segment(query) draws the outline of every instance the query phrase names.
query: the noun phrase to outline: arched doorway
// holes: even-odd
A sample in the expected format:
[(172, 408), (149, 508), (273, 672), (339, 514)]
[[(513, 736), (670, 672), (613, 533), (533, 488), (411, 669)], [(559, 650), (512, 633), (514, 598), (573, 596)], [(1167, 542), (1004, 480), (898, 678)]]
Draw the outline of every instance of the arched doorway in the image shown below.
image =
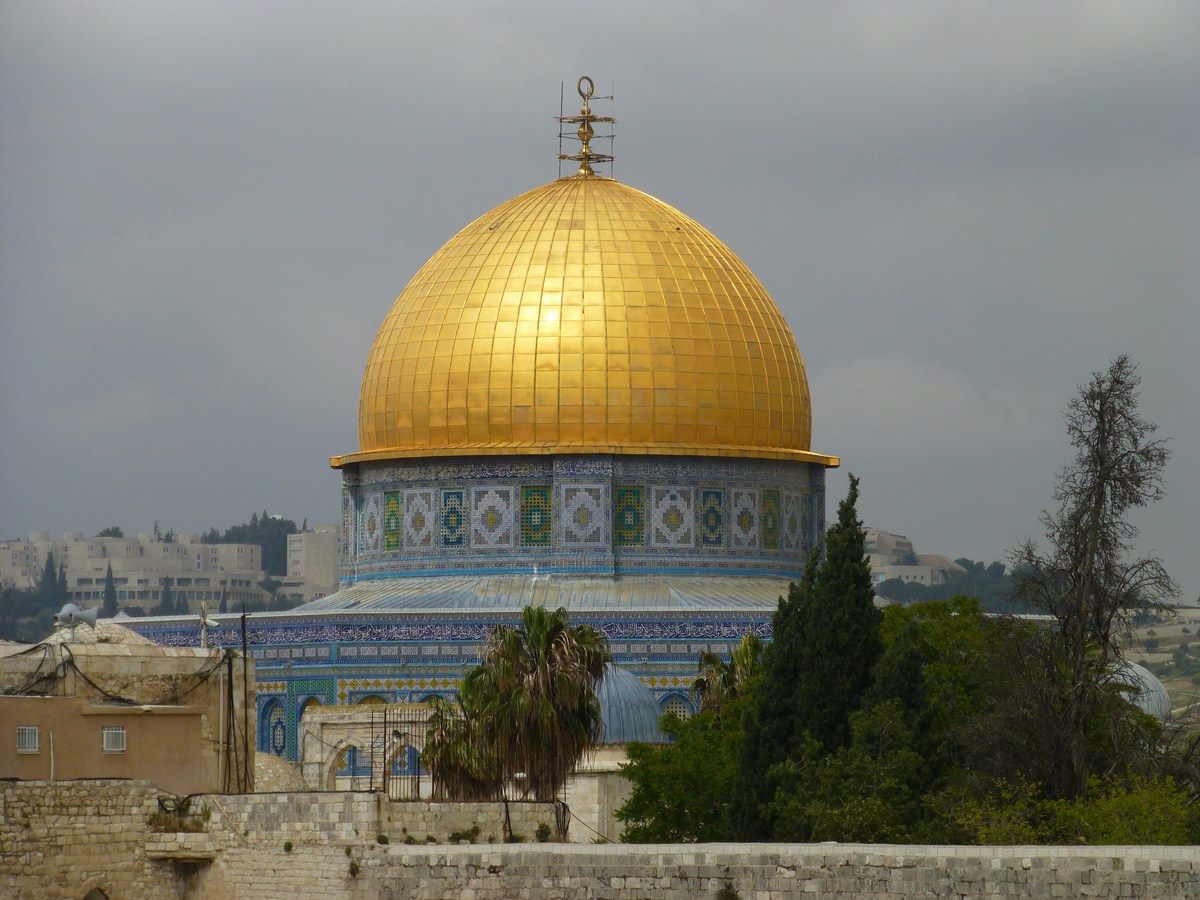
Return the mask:
[(324, 783), (324, 790), (350, 789), (355, 790), (362, 789), (363, 783), (370, 781), (372, 772), (370, 755), (354, 743), (343, 741), (332, 752), (327, 765)]

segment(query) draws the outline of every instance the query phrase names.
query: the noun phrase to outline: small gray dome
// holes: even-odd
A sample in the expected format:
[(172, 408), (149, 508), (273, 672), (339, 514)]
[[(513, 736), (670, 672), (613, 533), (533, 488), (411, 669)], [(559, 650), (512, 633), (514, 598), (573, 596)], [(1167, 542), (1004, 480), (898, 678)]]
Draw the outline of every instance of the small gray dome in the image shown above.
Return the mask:
[(622, 744), (636, 741), (646, 743), (666, 743), (670, 741), (659, 726), (660, 711), (651, 691), (637, 676), (609, 662), (595, 693), (600, 703), (604, 728), (600, 744)]
[(1143, 666), (1129, 662), (1123, 662), (1112, 674), (1113, 679), (1134, 688), (1129, 692), (1128, 699), (1138, 708), (1161, 721), (1166, 721), (1170, 714), (1170, 701), (1165, 687), (1155, 675)]

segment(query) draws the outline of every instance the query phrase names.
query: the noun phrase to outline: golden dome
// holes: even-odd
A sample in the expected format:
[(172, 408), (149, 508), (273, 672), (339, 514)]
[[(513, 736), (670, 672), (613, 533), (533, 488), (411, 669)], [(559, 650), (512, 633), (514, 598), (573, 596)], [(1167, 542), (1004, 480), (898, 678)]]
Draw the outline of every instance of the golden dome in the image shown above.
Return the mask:
[(607, 178), (578, 176), (561, 179), (512, 199), (468, 225), (422, 267), (393, 305), (371, 348), (362, 382), (359, 424), (360, 452), (331, 459), (333, 467), (366, 460), (441, 456), (552, 453), (657, 454), (783, 458), (837, 466), (838, 459), (810, 452), (811, 406), (803, 362), (784, 318), (759, 281), (731, 250), (696, 222), (655, 198)]

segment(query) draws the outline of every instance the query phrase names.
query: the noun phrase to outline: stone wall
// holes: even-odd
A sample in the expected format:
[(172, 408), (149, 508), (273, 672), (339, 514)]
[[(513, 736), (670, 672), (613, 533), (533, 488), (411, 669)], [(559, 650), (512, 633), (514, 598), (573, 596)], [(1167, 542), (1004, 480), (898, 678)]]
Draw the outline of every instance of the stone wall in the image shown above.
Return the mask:
[(916, 897), (1114, 897), (1195, 898), (1200, 880), (1200, 855), (1196, 848), (1005, 848), (850, 845), (674, 845), (654, 846), (554, 844), (470, 846), (380, 846), (361, 843), (347, 850), (311, 845), (291, 851), (243, 848), (228, 852), (198, 877), (197, 890), (206, 898), (283, 898), (301, 895), (319, 882), (323, 896), (337, 898), (442, 898), (570, 900), (586, 896), (602, 900), (691, 900), (714, 897), (728, 883), (744, 900), (781, 900), (798, 896), (896, 899)]
[[(778, 900), (797, 896), (870, 897), (889, 900), (912, 897), (1115, 897), (1180, 898), (1200, 896), (1200, 847), (959, 847), (826, 844), (806, 845), (436, 844), (405, 844), (406, 833), (419, 840), (432, 833), (444, 843), (450, 831), (479, 825), (483, 836), (502, 833), (503, 804), (394, 803), (377, 794), (317, 793), (207, 796), (194, 799), (193, 809), (211, 808), (207, 832), (158, 834), (148, 828), (159, 792), (148, 782), (128, 781), (0, 782), (0, 896), (17, 900), (81, 898), (97, 887), (109, 898), (290, 900), (317, 895), (336, 899), (469, 897), (478, 900), (508, 898), (630, 900), (688, 900), (715, 896), (726, 884), (746, 900)], [(544, 804), (509, 804), (514, 830), (530, 836), (553, 809)]]
[[(221, 824), (236, 839), (239, 835), (256, 845), (280, 847), (288, 840), (296, 847), (307, 844), (344, 846), (378, 842), (378, 837), (384, 834), (389, 844), (426, 840), (427, 836), (445, 844), (452, 832), (465, 832), (478, 825), (480, 841), (504, 842), (506, 809), (503, 803), (456, 803), (396, 802), (379, 793), (343, 792), (296, 792), (273, 794), (216, 795), (197, 798), (196, 803), (211, 805)], [(555, 807), (549, 803), (509, 802), (506, 813), (513, 833), (531, 841), (542, 823), (555, 830)]]
[(146, 848), (148, 818), (157, 810), (157, 789), (147, 782), (89, 780), (72, 782), (0, 782), (0, 896), (14, 900), (77, 900), (96, 887), (112, 898), (155, 897), (183, 897), (185, 878), (172, 864), (148, 860)]

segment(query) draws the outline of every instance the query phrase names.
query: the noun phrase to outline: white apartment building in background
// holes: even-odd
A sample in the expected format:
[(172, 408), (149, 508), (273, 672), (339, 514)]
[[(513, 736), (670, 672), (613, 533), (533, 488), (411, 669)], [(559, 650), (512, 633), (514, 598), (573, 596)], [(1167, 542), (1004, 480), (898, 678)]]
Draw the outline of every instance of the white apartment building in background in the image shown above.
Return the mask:
[(279, 593), (302, 596), (304, 602), (318, 599), (333, 593), (338, 589), (340, 574), (340, 525), (334, 524), (314, 525), (309, 529), (288, 536), (287, 555), (287, 572)]
[(63, 565), (71, 601), (84, 608), (102, 604), (107, 568), (112, 567), (118, 607), (140, 607), (147, 613), (161, 601), (164, 584), (169, 584), (176, 603), (183, 601), (190, 612), (198, 612), (204, 602), (210, 611), (217, 611), (223, 597), (230, 612), (239, 609), (242, 603), (260, 602), (266, 594), (258, 585), (264, 578), (261, 547), (253, 544), (205, 544), (197, 534), (173, 534), (170, 540), (155, 534), (140, 534), (136, 538), (88, 537), (78, 533), (67, 533), (56, 539), (47, 532), (32, 532), (26, 540), (0, 541), (0, 586), (28, 589), (39, 583), (48, 555), (53, 554), (55, 566)]
[(911, 541), (907, 537), (873, 528), (865, 528), (865, 549), (871, 568), (873, 586), (888, 580), (895, 579), (930, 586), (944, 583), (953, 573), (962, 573), (967, 570), (946, 556), (934, 554), (915, 554)]

